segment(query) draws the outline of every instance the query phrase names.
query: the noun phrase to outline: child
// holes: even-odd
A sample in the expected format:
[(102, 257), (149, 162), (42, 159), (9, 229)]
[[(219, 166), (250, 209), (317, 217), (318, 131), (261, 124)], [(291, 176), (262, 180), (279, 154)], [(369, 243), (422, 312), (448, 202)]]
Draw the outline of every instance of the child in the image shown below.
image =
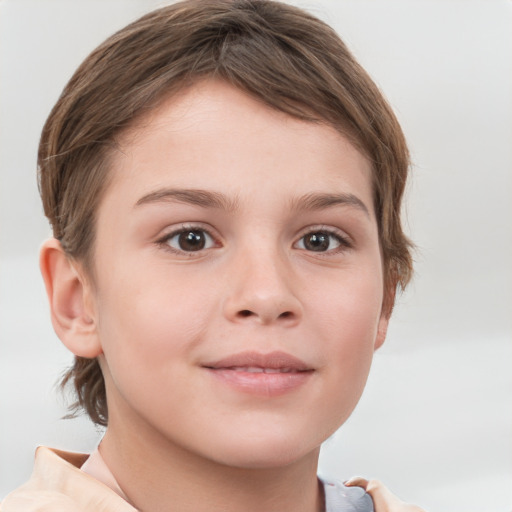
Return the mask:
[[(107, 430), (99, 448), (89, 456), (39, 448), (32, 480), (4, 500), (2, 512), (35, 510), (320, 511), (368, 510), (372, 502), (363, 491), (316, 479), (319, 446), (348, 418), (362, 393), (374, 350), (383, 343), (397, 287), (405, 287), (411, 275), (410, 247), (400, 225), (400, 205), (409, 163), (406, 145), (399, 124), (379, 91), (329, 27), (301, 10), (275, 2), (258, 1), (196, 0), (176, 4), (148, 14), (111, 37), (87, 58), (69, 82), (44, 127), (38, 157), (41, 196), (55, 236), (43, 245), (40, 259), (55, 331), (77, 359), (64, 380), (75, 385), (79, 407)], [(418, 510), (399, 503), (377, 483), (354, 479), (372, 495), (376, 510)]]

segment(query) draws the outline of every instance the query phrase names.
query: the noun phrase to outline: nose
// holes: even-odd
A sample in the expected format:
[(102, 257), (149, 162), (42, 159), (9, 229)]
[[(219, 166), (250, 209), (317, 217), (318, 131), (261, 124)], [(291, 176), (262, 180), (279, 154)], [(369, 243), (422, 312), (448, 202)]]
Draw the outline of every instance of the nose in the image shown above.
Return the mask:
[(303, 309), (302, 304), (297, 295), (298, 285), (289, 262), (275, 251), (264, 252), (260, 250), (252, 254), (242, 253), (237, 256), (236, 262), (231, 268), (228, 279), (228, 286), (229, 290), (224, 306), (224, 313), (227, 319), (236, 323), (252, 323), (264, 325), (275, 324), (286, 326), (294, 326), (302, 319)]

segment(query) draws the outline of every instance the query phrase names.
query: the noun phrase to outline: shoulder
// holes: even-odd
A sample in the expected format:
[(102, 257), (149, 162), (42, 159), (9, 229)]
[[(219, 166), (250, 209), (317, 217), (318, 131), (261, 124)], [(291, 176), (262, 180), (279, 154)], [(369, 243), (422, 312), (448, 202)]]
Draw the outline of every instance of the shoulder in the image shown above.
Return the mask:
[(36, 452), (34, 470), (30, 479), (23, 485), (6, 496), (0, 504), (0, 511), (5, 512), (19, 512), (46, 511), (59, 512), (64, 510), (82, 512), (75, 505), (72, 498), (64, 493), (59, 487), (65, 480), (65, 475), (73, 469), (78, 470), (78, 465), (82, 460), (86, 460), (87, 456), (79, 454), (70, 454), (71, 463), (62, 457), (65, 452), (53, 451), (44, 447), (39, 447)]
[(348, 487), (339, 481), (331, 479), (321, 479), (324, 487), (325, 501), (325, 508), (326, 512), (373, 512), (374, 508), (372, 499), (368, 493), (360, 487)]
[(88, 455), (60, 451), (42, 447), (36, 453), (34, 468), (31, 478), (28, 482), (8, 495), (0, 505), (0, 512), (108, 512), (136, 512), (134, 508), (110, 489), (90, 476), (80, 470), (81, 465), (87, 460)]
[(0, 512), (86, 512), (81, 508), (77, 508), (76, 502), (70, 497), (59, 492), (48, 490), (38, 490), (32, 489), (26, 484), (11, 493), (0, 503)]

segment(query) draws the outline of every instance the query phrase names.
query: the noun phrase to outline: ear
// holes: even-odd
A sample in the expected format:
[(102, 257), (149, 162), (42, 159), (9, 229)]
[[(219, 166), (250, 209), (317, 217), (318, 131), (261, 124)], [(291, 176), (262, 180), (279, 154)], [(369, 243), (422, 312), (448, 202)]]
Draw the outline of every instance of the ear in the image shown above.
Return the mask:
[(90, 285), (83, 274), (79, 273), (72, 261), (65, 253), (59, 241), (53, 238), (45, 241), (40, 250), (40, 269), (43, 277), (50, 306), (52, 323), (56, 333), (65, 346), (77, 356), (88, 358), (94, 358), (102, 353), (101, 345), (98, 338), (92, 290)]
[(379, 321), (378, 326), (377, 333), (374, 345), (374, 350), (376, 350), (382, 346), (385, 340), (389, 323), (389, 317), (382, 313)]
[(392, 285), (388, 285), (388, 287), (385, 291), (382, 309), (381, 314), (378, 325), (376, 338), (374, 346), (374, 350), (376, 350), (382, 346), (386, 338), (390, 317), (392, 312), (395, 299), (396, 291), (396, 284), (393, 283)]

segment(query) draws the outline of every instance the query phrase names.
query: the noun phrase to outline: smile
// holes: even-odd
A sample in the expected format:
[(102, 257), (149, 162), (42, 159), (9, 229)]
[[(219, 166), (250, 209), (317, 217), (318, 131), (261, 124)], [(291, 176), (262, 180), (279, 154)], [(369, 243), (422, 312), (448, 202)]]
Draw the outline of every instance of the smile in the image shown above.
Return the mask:
[(298, 371), (298, 370), (291, 368), (272, 368), (250, 367), (231, 367), (230, 370), (239, 372), (256, 373), (270, 373), (274, 374), (279, 373), (294, 373)]
[(242, 352), (203, 366), (218, 381), (235, 391), (269, 398), (293, 392), (306, 383), (314, 373), (314, 368), (299, 359), (284, 352), (274, 352), (267, 354), (262, 354), (254, 352)]

